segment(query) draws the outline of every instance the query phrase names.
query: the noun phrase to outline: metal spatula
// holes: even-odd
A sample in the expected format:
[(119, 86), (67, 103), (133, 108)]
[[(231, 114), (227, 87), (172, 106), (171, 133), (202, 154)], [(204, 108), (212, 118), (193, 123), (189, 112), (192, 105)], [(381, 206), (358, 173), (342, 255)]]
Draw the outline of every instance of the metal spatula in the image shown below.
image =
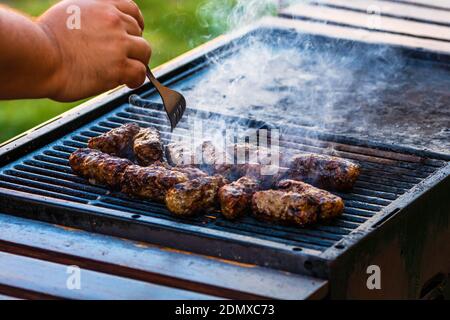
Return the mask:
[(153, 74), (147, 65), (147, 76), (150, 81), (154, 86), (160, 95), (162, 99), (164, 107), (168, 116), (171, 126), (171, 130), (173, 130), (181, 119), (185, 111), (186, 107), (186, 101), (184, 97), (180, 93), (170, 89), (162, 85), (156, 78)]

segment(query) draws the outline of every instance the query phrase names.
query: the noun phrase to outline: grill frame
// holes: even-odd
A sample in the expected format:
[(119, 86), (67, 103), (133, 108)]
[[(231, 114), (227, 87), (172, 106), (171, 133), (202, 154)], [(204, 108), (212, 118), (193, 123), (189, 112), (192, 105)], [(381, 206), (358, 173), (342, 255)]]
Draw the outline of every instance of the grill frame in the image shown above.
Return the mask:
[[(163, 245), (174, 246), (180, 249), (252, 263), (290, 271), (310, 274), (325, 278), (329, 277), (330, 264), (336, 259), (348, 253), (352, 246), (356, 246), (363, 237), (370, 236), (373, 230), (380, 228), (391, 219), (399, 214), (406, 215), (409, 207), (413, 202), (419, 201), (422, 196), (433, 188), (441, 188), (449, 184), (450, 166), (447, 164), (386, 207), (353, 231), (351, 237), (347, 237), (330, 248), (319, 254), (313, 250), (293, 251), (277, 244), (264, 241), (252, 241), (252, 247), (247, 247), (248, 239), (241, 241), (235, 237), (223, 238), (223, 232), (209, 229), (199, 231), (194, 227), (189, 227), (183, 231), (175, 229), (173, 224), (167, 220), (157, 221), (152, 218), (135, 221), (130, 219), (129, 214), (125, 214), (115, 211), (116, 218), (109, 217), (111, 210), (97, 207), (73, 206), (64, 201), (54, 201), (51, 205), (45, 197), (15, 192), (0, 187), (0, 202), (9, 213), (36, 219), (87, 229), (92, 231), (136, 239)], [(2, 146), (0, 150), (0, 166), (10, 163), (47, 144), (56, 137), (60, 138), (70, 132), (114, 110), (120, 104), (126, 103), (129, 93), (150, 94), (155, 91), (147, 84), (134, 92), (124, 88), (106, 94), (55, 119)], [(198, 70), (205, 61), (202, 57), (208, 52), (225, 49), (230, 42), (238, 39), (259, 26), (254, 26), (231, 36), (227, 36), (194, 51), (157, 70), (157, 76), (167, 84), (175, 82)], [(368, 142), (363, 140), (351, 139), (347, 143), (354, 145), (445, 160), (450, 160), (449, 155), (401, 147)], [(345, 143), (345, 137), (322, 134), (328, 140), (335, 140)], [(208, 240), (208, 248), (204, 244), (205, 236)], [(163, 232), (160, 228), (161, 224), (165, 226)], [(121, 225), (116, 224), (118, 217)]]

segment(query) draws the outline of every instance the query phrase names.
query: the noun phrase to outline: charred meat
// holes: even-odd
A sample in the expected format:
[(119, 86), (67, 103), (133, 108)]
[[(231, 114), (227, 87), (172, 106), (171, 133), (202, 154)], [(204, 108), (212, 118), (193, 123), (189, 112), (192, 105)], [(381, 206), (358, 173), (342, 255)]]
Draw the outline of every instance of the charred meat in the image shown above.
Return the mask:
[(257, 218), (264, 220), (286, 224), (293, 224), (303, 226), (317, 221), (318, 204), (311, 196), (294, 192), (289, 192), (281, 190), (268, 190), (264, 191), (258, 191), (253, 195), (252, 200), (253, 215)]
[(140, 129), (140, 131), (135, 135), (134, 140), (133, 148), (135, 156), (137, 160), (140, 165), (147, 166), (152, 164), (157, 161), (162, 161), (163, 157), (163, 148), (159, 131), (157, 129), (150, 127), (151, 128)]
[[(301, 226), (341, 215), (344, 209), (344, 204), (341, 198), (317, 187), (335, 190), (347, 190), (352, 187), (360, 173), (359, 165), (340, 158), (315, 154), (305, 154), (295, 155), (287, 168), (281, 168), (278, 163), (273, 163), (268, 149), (254, 146), (248, 143), (234, 144), (225, 150), (216, 148), (211, 141), (205, 141), (192, 150), (180, 143), (172, 143), (163, 148), (160, 133), (154, 128), (141, 129), (137, 124), (129, 123), (101, 135), (90, 139), (88, 143), (89, 149), (80, 149), (71, 154), (69, 163), (75, 173), (88, 179), (90, 183), (104, 185), (117, 189), (130, 196), (165, 203), (170, 211), (178, 216), (189, 216), (217, 209), (220, 205), (224, 217), (228, 219), (236, 219), (251, 211), (255, 217), (265, 220), (294, 224)], [(163, 162), (164, 151), (169, 164)]]
[(219, 200), (221, 208), (221, 211), (224, 217), (231, 220), (241, 217), (246, 213), (251, 210), (252, 197), (255, 192), (259, 190), (259, 184), (257, 180), (253, 178), (249, 177), (243, 177), (238, 180), (220, 188), (219, 193)]
[(342, 199), (324, 190), (319, 189), (301, 181), (287, 180), (283, 180), (277, 183), (278, 190), (259, 191), (254, 194), (252, 200), (253, 214), (259, 218), (272, 221), (296, 224), (301, 226), (315, 222), (319, 219), (324, 220), (332, 218), (341, 215), (344, 209), (344, 203)]
[(205, 141), (195, 149), (198, 155), (201, 155), (200, 160), (201, 166), (211, 166), (221, 162), (224, 162), (224, 153), (218, 148), (210, 141)]
[(135, 165), (127, 167), (123, 174), (121, 184), (123, 192), (131, 196), (137, 197), (149, 200), (163, 202), (166, 194), (168, 190), (177, 184), (187, 181), (188, 177), (186, 174), (168, 169), (164, 166), (155, 164), (147, 167), (143, 167)]
[(174, 142), (166, 145), (165, 149), (165, 153), (168, 163), (173, 166), (189, 166), (195, 164), (195, 158), (189, 146), (185, 146), (180, 143)]
[(279, 168), (275, 168), (272, 172), (270, 171), (265, 172), (264, 169), (268, 166), (264, 166), (258, 163), (245, 163), (243, 164), (226, 164), (216, 165), (215, 169), (215, 173), (224, 176), (227, 180), (231, 181), (235, 181), (243, 177), (250, 177), (258, 181), (261, 189), (267, 189), (272, 187), (279, 178)]
[(179, 166), (177, 167), (170, 167), (170, 171), (171, 170), (183, 173), (187, 175), (189, 180), (197, 179), (199, 178), (208, 176), (208, 174), (196, 167), (192, 166)]
[(260, 148), (247, 144), (233, 144), (224, 151), (217, 147), (210, 141), (205, 141), (195, 148), (195, 153), (191, 150), (178, 143), (172, 143), (166, 146), (166, 156), (170, 164), (177, 167), (192, 165), (197, 167), (211, 175), (216, 174), (222, 175), (228, 180), (235, 181), (244, 176), (248, 176), (256, 178), (267, 187), (272, 185), (277, 174), (277, 170), (271, 170), (276, 172), (267, 174), (268, 165), (263, 164), (256, 162), (259, 157)]
[(321, 188), (332, 190), (346, 191), (352, 188), (360, 173), (360, 166), (350, 161), (340, 158), (331, 156), (315, 154), (301, 154), (293, 157), (291, 161), (289, 171), (287, 177), (294, 180), (300, 180)]
[(206, 171), (209, 174), (214, 174), (214, 165), (219, 161), (221, 155), (222, 155), (210, 141), (205, 141), (194, 149), (196, 150), (191, 150), (191, 148), (187, 147), (182, 144), (177, 142), (168, 144), (165, 149), (166, 158), (169, 164), (176, 167), (189, 166), (196, 166), (202, 170)]
[(264, 165), (259, 163), (247, 163), (245, 164), (236, 165), (241, 177), (247, 176), (257, 180), (259, 184), (261, 189), (267, 189), (273, 187), (276, 182), (279, 178), (280, 174), (280, 167), (269, 167), (268, 165)]
[(116, 128), (111, 130), (96, 137), (90, 138), (88, 142), (88, 146), (89, 148), (98, 150), (108, 154), (124, 158), (134, 159), (133, 148), (133, 143), (135, 136), (140, 132), (140, 128), (137, 124), (133, 123), (128, 123)]
[(258, 180), (263, 189), (269, 188), (279, 178), (279, 168), (278, 163), (273, 164), (271, 159), (269, 149), (245, 143), (239, 143), (227, 148), (227, 154), (226, 156), (227, 162), (223, 163), (218, 163), (215, 167), (215, 173), (220, 174), (226, 177), (231, 181), (235, 181), (240, 178), (246, 176), (251, 177)]
[(343, 200), (339, 197), (329, 192), (315, 187), (306, 183), (300, 181), (290, 180), (282, 180), (276, 184), (279, 189), (298, 193), (309, 196), (318, 204), (319, 208), (318, 214), (320, 219), (324, 220), (338, 216), (342, 214), (344, 209), (344, 204)]
[(199, 145), (195, 149), (195, 155), (196, 165), (202, 170), (206, 172), (211, 175), (215, 175), (215, 166), (217, 163), (221, 163), (225, 162), (225, 154), (222, 150), (218, 148), (210, 141), (205, 141)]
[[(282, 156), (278, 151), (278, 154), (272, 154), (273, 150), (269, 148), (260, 145), (256, 145), (249, 143), (237, 143), (228, 147), (227, 148), (227, 159), (234, 159), (236, 163), (258, 163), (262, 165), (270, 165), (279, 166), (282, 162)], [(273, 156), (277, 156), (278, 160), (275, 164), (275, 157)]]
[(203, 177), (178, 184), (167, 192), (165, 199), (166, 200), (166, 204), (169, 210), (176, 215), (181, 216), (191, 216), (198, 213), (211, 211), (217, 206), (217, 195), (219, 188), (223, 186), (226, 182), (221, 176), (206, 176), (208, 177)]
[(89, 180), (89, 182), (93, 184), (106, 185), (112, 188), (119, 188), (123, 174), (127, 167), (132, 165), (131, 161), (113, 156), (110, 155), (97, 150), (89, 149), (79, 149), (71, 154), (69, 158), (69, 163), (73, 171), (77, 174)]
[(224, 176), (227, 180), (231, 181), (235, 181), (239, 179), (239, 178), (243, 176), (242, 171), (244, 170), (240, 170), (237, 165), (233, 164), (229, 164), (223, 163), (224, 164), (219, 164), (215, 165), (214, 169), (214, 173), (217, 174)]
[(130, 159), (131, 160), (137, 160), (139, 164), (146, 166), (158, 161), (162, 161), (163, 157), (163, 148), (159, 131), (154, 128), (140, 128), (136, 123), (128, 123), (111, 130), (99, 136), (89, 139), (88, 147), (92, 149), (96, 149), (108, 154)]

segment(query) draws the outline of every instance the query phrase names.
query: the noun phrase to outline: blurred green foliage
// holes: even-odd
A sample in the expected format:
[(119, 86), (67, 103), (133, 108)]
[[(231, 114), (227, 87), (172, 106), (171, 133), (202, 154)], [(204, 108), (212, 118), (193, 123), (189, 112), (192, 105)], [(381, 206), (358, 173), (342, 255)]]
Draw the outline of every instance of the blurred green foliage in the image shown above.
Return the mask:
[[(208, 4), (208, 0), (136, 0), (142, 10), (146, 23), (146, 29), (143, 36), (152, 43), (153, 53), (151, 64), (154, 67), (210, 39), (223, 31), (224, 24), (210, 24), (205, 9), (205, 4)], [(46, 99), (39, 100), (0, 101), (0, 143), (79, 104), (81, 102), (69, 103), (59, 103)], [(16, 0), (4, 1), (0, 0), (4, 4), (33, 16), (38, 16), (57, 1), (53, 0)], [(231, 7), (234, 0), (219, 0)]]

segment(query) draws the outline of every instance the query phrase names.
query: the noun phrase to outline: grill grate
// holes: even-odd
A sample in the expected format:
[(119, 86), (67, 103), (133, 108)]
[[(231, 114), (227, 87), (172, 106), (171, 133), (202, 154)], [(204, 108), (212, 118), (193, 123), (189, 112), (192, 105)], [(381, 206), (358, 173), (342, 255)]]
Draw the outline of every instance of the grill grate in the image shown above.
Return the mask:
[[(358, 161), (362, 167), (362, 173), (352, 192), (338, 194), (344, 199), (346, 207), (344, 214), (339, 218), (329, 223), (302, 228), (275, 225), (261, 222), (249, 217), (237, 222), (232, 222), (222, 219), (219, 212), (188, 219), (174, 218), (163, 205), (147, 201), (131, 199), (122, 194), (110, 191), (102, 187), (89, 185), (85, 180), (73, 174), (68, 164), (69, 154), (79, 148), (86, 147), (89, 138), (100, 134), (127, 122), (134, 121), (143, 127), (156, 126), (162, 133), (163, 142), (167, 143), (170, 138), (170, 130), (161, 107), (155, 104), (152, 109), (133, 106), (124, 104), (112, 112), (66, 136), (0, 169), (0, 187), (47, 197), (49, 202), (54, 198), (93, 207), (111, 209), (130, 214), (132, 219), (137, 219), (142, 216), (149, 216), (173, 222), (177, 225), (188, 225), (224, 231), (228, 233), (255, 239), (267, 240), (288, 246), (295, 250), (307, 250), (322, 252), (353, 232), (372, 217), (438, 169), (447, 163), (442, 161), (405, 154), (319, 139), (306, 134), (299, 136), (295, 130), (285, 132), (281, 138), (281, 152), (306, 152), (325, 153), (331, 150), (340, 157)], [(186, 134), (188, 129), (187, 118), (202, 117), (202, 112), (189, 110), (174, 134), (179, 135)], [(245, 120), (247, 125), (259, 127), (265, 124), (254, 121)]]

